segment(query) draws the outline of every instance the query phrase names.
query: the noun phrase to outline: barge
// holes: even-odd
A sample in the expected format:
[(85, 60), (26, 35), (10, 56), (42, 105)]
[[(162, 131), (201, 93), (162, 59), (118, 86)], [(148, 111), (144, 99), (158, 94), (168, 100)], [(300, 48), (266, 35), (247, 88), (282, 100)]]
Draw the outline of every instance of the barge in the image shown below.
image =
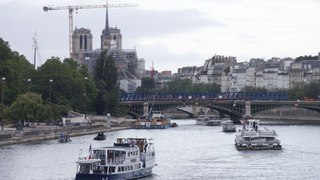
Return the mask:
[(158, 111), (153, 111), (150, 118), (143, 119), (139, 119), (135, 122), (134, 127), (134, 128), (139, 129), (165, 129), (170, 127), (174, 127), (178, 125), (177, 124), (173, 126), (171, 123), (171, 119), (165, 115)]

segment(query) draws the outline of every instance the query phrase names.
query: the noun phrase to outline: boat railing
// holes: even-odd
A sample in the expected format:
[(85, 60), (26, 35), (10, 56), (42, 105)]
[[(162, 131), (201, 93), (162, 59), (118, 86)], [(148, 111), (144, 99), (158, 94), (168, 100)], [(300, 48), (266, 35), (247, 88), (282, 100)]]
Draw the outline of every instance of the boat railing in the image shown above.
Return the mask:
[(107, 164), (123, 164), (124, 160), (125, 162), (125, 157), (119, 157), (117, 158), (111, 159), (107, 159), (106, 163), (107, 161)]

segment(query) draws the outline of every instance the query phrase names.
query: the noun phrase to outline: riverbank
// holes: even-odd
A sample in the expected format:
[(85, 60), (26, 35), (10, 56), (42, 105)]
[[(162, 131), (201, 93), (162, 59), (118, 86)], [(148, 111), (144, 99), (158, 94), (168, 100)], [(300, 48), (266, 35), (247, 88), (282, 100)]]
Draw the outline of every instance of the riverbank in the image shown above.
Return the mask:
[(96, 134), (99, 132), (107, 132), (128, 129), (132, 127), (130, 123), (123, 123), (121, 124), (114, 125), (110, 127), (99, 125), (90, 126), (72, 127), (47, 126), (30, 128), (25, 128), (21, 132), (20, 130), (6, 129), (0, 132), (0, 146), (6, 146), (15, 144), (28, 143), (33, 143), (40, 142), (48, 140), (57, 139), (58, 135), (61, 133), (67, 134), (71, 137), (87, 135), (92, 134)]

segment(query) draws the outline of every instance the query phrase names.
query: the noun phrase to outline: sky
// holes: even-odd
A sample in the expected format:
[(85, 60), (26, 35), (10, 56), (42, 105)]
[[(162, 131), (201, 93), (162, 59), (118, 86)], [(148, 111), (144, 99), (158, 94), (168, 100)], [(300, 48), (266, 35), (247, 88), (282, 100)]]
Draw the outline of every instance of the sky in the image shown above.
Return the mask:
[[(168, 70), (176, 73), (178, 68), (189, 66), (202, 66), (206, 60), (215, 55), (232, 56), (236, 57), (239, 62), (248, 61), (252, 58), (262, 58), (266, 60), (275, 57), (284, 58), (288, 57), (295, 58), (302, 55), (317, 55), (320, 50), (320, 0), (108, 0), (109, 4), (126, 3), (137, 3), (139, 7), (109, 8), (109, 27), (117, 27), (121, 30), (122, 36), (123, 49), (136, 49), (139, 58), (144, 58), (146, 62), (146, 70), (150, 69), (153, 63), (154, 68), (159, 71)], [(37, 66), (44, 63), (47, 59), (53, 56), (63, 59), (69, 56), (68, 10), (43, 11), (43, 6), (94, 5), (106, 4), (106, 0), (0, 0), (0, 37), (9, 42), (11, 49), (20, 53), (33, 63), (33, 38), (36, 31), (39, 51)], [(105, 8), (81, 9), (74, 13), (74, 27), (90, 29), (93, 36), (93, 48), (100, 49), (100, 36), (105, 24)]]

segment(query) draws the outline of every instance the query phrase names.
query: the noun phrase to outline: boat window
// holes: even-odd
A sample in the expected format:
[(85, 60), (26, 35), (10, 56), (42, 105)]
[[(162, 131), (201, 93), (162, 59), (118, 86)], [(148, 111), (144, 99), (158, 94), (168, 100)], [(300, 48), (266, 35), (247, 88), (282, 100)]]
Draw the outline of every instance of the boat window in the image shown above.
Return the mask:
[(90, 172), (91, 166), (89, 165), (80, 165), (79, 174), (88, 174)]
[(109, 173), (114, 173), (115, 171), (115, 167), (114, 166), (110, 166), (109, 169)]

